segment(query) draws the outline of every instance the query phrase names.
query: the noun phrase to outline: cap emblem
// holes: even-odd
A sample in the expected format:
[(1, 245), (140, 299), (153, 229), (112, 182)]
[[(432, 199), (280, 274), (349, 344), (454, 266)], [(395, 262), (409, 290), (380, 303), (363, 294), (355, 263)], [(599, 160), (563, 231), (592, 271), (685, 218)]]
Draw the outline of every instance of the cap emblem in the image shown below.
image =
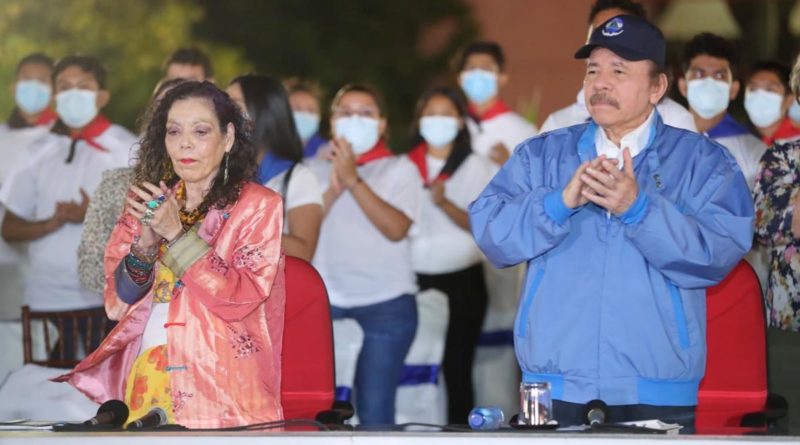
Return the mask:
[(603, 28), (601, 32), (603, 36), (610, 37), (614, 37), (619, 35), (623, 33), (623, 20), (619, 17), (615, 17), (606, 24)]

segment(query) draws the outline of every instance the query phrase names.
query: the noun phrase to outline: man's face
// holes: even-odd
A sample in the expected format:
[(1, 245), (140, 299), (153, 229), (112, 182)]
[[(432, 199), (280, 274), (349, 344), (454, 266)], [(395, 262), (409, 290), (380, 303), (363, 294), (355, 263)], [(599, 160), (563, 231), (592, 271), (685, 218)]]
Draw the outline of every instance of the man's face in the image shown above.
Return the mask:
[(177, 63), (172, 63), (168, 65), (165, 76), (166, 79), (182, 78), (183, 79), (195, 81), (201, 81), (206, 80), (205, 71), (202, 65), (197, 65)]
[(651, 61), (628, 61), (605, 48), (600, 47), (593, 50), (587, 62), (587, 69), (584, 81), (584, 91), (587, 108), (594, 121), (602, 127), (608, 129), (633, 129), (644, 121), (666, 90), (666, 80), (655, 83), (651, 82), (650, 73)]
[(707, 78), (731, 84), (729, 100), (734, 100), (738, 94), (740, 86), (739, 80), (734, 80), (729, 61), (725, 59), (712, 56), (705, 54), (701, 54), (692, 59), (686, 72), (683, 79), (680, 79), (678, 83), (679, 89), (684, 97), (688, 97), (688, 87), (687, 82), (694, 80), (701, 80)]

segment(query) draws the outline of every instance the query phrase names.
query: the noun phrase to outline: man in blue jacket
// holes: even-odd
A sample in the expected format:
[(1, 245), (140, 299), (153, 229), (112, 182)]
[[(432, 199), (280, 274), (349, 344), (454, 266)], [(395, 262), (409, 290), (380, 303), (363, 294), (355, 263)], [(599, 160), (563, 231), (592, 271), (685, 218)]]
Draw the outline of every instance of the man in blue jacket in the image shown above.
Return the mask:
[(585, 423), (584, 404), (596, 398), (610, 405), (607, 422), (658, 418), (693, 428), (698, 386), (705, 369), (705, 289), (719, 282), (750, 248), (753, 232), (753, 206), (747, 184), (733, 157), (721, 146), (704, 136), (664, 125), (654, 107), (667, 92), (668, 80), (665, 71), (665, 42), (660, 31), (642, 18), (625, 15), (611, 18), (593, 32), (589, 41), (574, 57), (588, 60), (584, 84), (591, 121), (525, 140), (469, 209), (473, 235), (488, 258), (501, 268), (527, 261), (528, 270), (515, 325), (515, 349), (525, 382), (550, 382), (552, 390), (554, 416), (562, 425)]

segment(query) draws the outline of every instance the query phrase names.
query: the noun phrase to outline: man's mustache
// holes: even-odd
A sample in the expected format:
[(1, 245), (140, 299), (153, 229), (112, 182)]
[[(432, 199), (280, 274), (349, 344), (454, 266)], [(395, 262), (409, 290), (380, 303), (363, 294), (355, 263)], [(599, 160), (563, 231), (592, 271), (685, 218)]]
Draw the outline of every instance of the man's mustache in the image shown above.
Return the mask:
[(610, 105), (611, 106), (618, 109), (620, 108), (618, 102), (612, 98), (608, 97), (603, 93), (595, 93), (590, 97), (589, 102), (592, 106), (600, 104)]

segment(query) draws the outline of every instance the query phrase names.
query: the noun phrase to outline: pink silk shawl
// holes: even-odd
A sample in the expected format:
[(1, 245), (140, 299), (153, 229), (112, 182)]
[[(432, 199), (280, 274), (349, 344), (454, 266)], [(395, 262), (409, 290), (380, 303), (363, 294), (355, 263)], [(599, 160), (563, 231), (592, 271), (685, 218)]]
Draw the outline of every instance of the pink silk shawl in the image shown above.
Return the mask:
[[(166, 325), (170, 380), (174, 414), (177, 423), (190, 428), (218, 428), (281, 420), (283, 416), (280, 400), (281, 351), (285, 304), (284, 263), (281, 242), (283, 218), (281, 195), (250, 182), (243, 187), (239, 199), (227, 208), (209, 211), (197, 234), (211, 246), (211, 250), (193, 264), (180, 279), (185, 287), (171, 299)], [(53, 380), (68, 382), (96, 402), (101, 403), (111, 399), (123, 400), (128, 373), (139, 352), (142, 334), (149, 318), (156, 283), (140, 300), (131, 305), (125, 304), (116, 294), (114, 272), (121, 260), (128, 254), (135, 235), (140, 231), (139, 222), (124, 212), (116, 226), (107, 245), (104, 262), (106, 283), (104, 298), (108, 316), (120, 322), (97, 349), (68, 373)]]

